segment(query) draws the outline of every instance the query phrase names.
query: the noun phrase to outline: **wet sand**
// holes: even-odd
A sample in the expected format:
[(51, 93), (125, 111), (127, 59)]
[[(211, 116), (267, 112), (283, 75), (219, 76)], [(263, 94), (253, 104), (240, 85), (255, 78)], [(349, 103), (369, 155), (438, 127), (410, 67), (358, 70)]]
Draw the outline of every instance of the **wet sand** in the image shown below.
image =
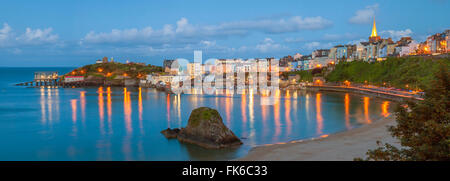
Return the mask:
[(351, 161), (357, 157), (366, 158), (365, 154), (369, 149), (373, 149), (377, 147), (376, 141), (379, 140), (385, 143), (389, 143), (398, 146), (400, 145), (399, 141), (391, 136), (387, 129), (387, 126), (395, 124), (395, 120), (392, 115), (386, 118), (383, 118), (368, 125), (331, 135), (327, 137), (301, 141), (302, 142), (291, 142), (283, 144), (267, 145), (259, 146), (254, 148), (245, 156), (237, 160), (252, 161), (250, 160), (259, 161)]

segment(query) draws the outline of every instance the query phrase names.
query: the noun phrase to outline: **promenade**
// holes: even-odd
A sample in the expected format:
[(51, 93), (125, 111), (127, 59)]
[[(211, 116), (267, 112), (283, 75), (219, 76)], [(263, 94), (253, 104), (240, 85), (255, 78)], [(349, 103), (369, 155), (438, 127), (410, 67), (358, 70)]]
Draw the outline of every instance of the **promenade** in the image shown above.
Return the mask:
[(334, 85), (336, 86), (330, 85), (307, 85), (306, 88), (310, 90), (328, 91), (349, 92), (364, 94), (392, 100), (397, 101), (404, 101), (409, 100), (418, 101), (423, 100), (423, 99), (419, 93), (416, 93), (398, 90), (386, 88), (371, 86), (344, 86)]

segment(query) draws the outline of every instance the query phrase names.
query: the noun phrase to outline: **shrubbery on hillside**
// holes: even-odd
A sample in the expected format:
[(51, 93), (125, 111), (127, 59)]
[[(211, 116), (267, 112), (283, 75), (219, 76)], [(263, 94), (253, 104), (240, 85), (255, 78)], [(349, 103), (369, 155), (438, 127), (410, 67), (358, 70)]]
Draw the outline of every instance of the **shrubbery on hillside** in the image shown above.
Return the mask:
[(298, 81), (307, 81), (311, 82), (313, 81), (313, 77), (318, 76), (323, 76), (323, 73), (325, 68), (314, 68), (316, 69), (306, 70), (297, 71), (289, 72), (285, 72), (282, 74), (282, 78), (287, 79), (288, 76), (291, 75), (298, 75), (300, 76), (300, 80)]
[(342, 82), (346, 80), (357, 83), (365, 83), (366, 80), (369, 84), (382, 85), (384, 84), (399, 88), (414, 89), (426, 89), (427, 87), (433, 79), (433, 74), (437, 71), (440, 66), (445, 66), (450, 67), (450, 58), (434, 59), (425, 59), (421, 57), (411, 57), (399, 58), (391, 57), (384, 61), (370, 63), (361, 61), (346, 62), (337, 64), (334, 70), (327, 75), (326, 78), (328, 82)]
[(87, 65), (76, 69), (68, 74), (73, 75), (81, 75), (88, 76), (90, 75), (100, 77), (106, 77), (110, 78), (119, 75), (125, 75), (131, 78), (141, 78), (145, 75), (149, 74), (153, 72), (163, 72), (162, 67), (152, 65), (130, 64), (124, 64), (116, 62), (109, 62), (107, 63), (103, 63)]
[[(399, 106), (395, 113), (397, 125), (389, 127), (389, 130), (393, 136), (399, 139), (402, 147), (398, 148), (389, 144), (382, 145), (378, 148), (367, 152), (367, 160), (423, 161), (429, 160), (440, 161), (446, 161), (450, 160), (450, 73), (448, 67), (441, 66), (435, 74), (428, 89), (425, 90), (425, 99), (419, 103), (409, 102), (407, 107)], [(362, 160), (360, 157), (355, 160)]]

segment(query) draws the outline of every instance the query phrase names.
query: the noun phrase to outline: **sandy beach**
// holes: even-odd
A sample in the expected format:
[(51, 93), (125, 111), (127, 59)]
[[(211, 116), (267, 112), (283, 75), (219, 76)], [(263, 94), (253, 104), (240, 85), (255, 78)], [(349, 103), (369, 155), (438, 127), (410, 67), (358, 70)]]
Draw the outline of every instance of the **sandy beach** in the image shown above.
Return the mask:
[(365, 154), (369, 149), (373, 149), (377, 147), (376, 141), (379, 140), (385, 143), (389, 143), (398, 146), (400, 145), (399, 141), (391, 136), (387, 130), (387, 126), (396, 124), (393, 116), (390, 116), (379, 120), (367, 125), (357, 128), (351, 130), (330, 135), (328, 137), (320, 138), (298, 142), (292, 142), (281, 144), (259, 146), (254, 148), (245, 156), (237, 160), (246, 161), (324, 161), (351, 161), (357, 157), (365, 158)]

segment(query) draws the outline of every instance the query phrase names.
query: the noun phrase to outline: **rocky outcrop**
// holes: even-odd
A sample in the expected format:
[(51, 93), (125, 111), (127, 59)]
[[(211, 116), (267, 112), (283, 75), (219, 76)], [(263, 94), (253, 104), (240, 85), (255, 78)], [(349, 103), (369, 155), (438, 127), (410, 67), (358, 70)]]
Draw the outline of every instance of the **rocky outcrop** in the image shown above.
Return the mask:
[(177, 128), (172, 129), (168, 128), (165, 130), (161, 131), (161, 132), (165, 137), (169, 139), (173, 138), (177, 138), (177, 136), (180, 130), (181, 129)]
[(184, 128), (179, 129), (179, 131), (176, 129), (167, 129), (160, 132), (168, 138), (177, 138), (180, 142), (184, 142), (198, 145), (207, 148), (217, 149), (220, 148), (237, 146), (242, 144), (241, 140), (235, 136), (233, 132), (224, 125), (221, 117), (217, 110), (205, 107), (201, 107), (192, 111), (188, 121), (188, 125)]

